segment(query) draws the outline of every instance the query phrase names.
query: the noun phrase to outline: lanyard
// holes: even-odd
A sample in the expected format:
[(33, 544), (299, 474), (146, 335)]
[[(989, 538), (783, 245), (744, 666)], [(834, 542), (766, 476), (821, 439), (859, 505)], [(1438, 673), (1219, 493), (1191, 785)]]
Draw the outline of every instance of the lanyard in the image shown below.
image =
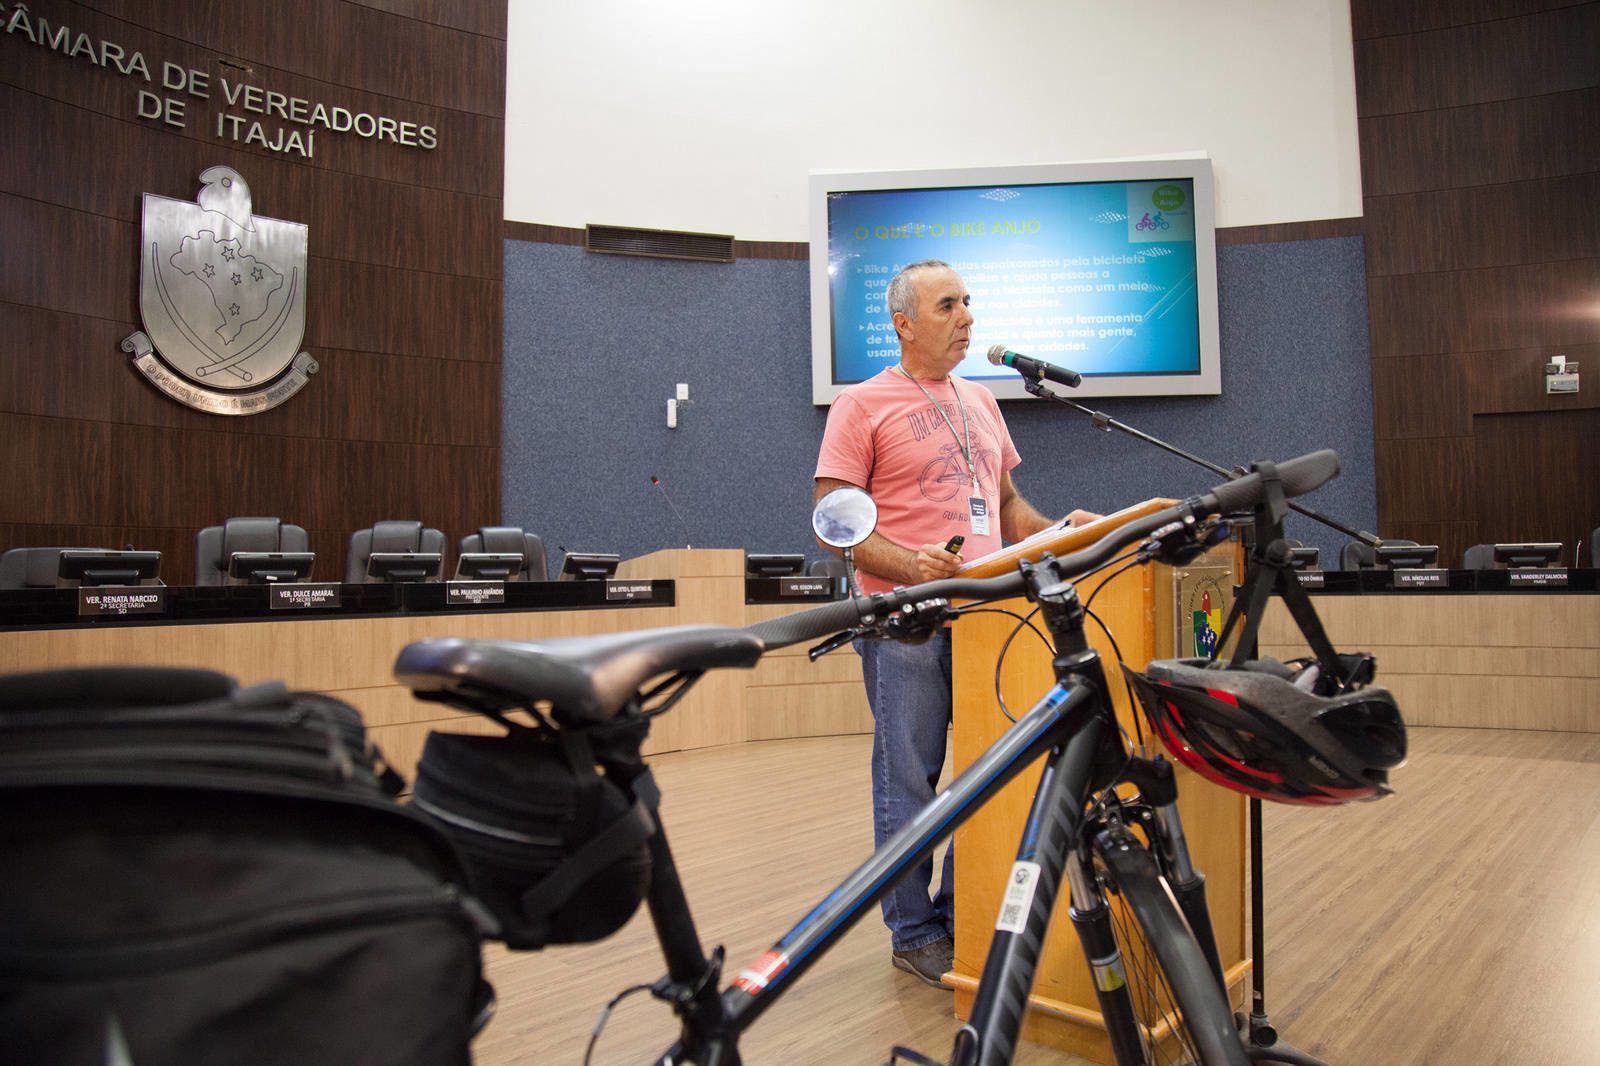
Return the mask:
[(945, 421), (962, 452), (963, 457), (968, 467), (973, 495), (978, 496), (981, 492), (974, 465), (970, 437), (970, 427), (964, 404), (954, 383), (954, 376), (948, 378), (962, 416), (964, 437), (956, 432), (952, 423), (942, 406), (921, 383), (914, 378), (904, 369), (903, 364), (896, 364), (895, 369), (919, 388)]

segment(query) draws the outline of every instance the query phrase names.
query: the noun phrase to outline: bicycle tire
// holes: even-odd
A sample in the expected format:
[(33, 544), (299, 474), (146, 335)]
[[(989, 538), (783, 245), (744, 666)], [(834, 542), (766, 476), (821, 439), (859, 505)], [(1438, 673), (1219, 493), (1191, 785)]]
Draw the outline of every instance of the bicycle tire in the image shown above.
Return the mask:
[(1239, 1036), (1232, 1011), (1210, 965), (1149, 852), (1136, 841), (1111, 842), (1103, 838), (1096, 845), (1097, 867), (1107, 886), (1122, 901), (1111, 905), (1111, 921), (1123, 960), (1134, 1011), (1139, 1018), (1147, 1055), (1151, 1064), (1196, 1064), (1200, 1066), (1249, 1066), (1250, 1059)]

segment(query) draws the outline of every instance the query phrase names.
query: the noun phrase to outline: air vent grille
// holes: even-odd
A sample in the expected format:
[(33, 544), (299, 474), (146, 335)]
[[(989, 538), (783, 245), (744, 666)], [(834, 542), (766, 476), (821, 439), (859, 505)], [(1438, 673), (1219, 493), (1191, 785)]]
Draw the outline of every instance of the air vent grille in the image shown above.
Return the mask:
[(587, 251), (597, 253), (656, 257), (713, 262), (734, 262), (734, 237), (726, 235), (621, 227), (589, 224), (585, 228), (585, 247)]

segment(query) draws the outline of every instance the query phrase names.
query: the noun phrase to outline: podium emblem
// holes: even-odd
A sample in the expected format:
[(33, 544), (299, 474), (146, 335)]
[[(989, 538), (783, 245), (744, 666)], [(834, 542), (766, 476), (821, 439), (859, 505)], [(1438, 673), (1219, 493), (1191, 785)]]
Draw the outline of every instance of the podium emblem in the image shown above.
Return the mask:
[(192, 408), (217, 414), (250, 415), (279, 405), (300, 390), (319, 364), (299, 348), (304, 336), (308, 247), (307, 225), (256, 215), (249, 186), (235, 169), (213, 165), (199, 174), (202, 185), (194, 203), (145, 192), (143, 199), (140, 251), (140, 307), (144, 328), (123, 340), (121, 348), (132, 355), (134, 366), (164, 393)]
[(1179, 571), (1175, 590), (1179, 615), (1175, 653), (1181, 658), (1208, 657), (1218, 654), (1221, 625), (1233, 601), (1232, 567), (1204, 566), (1190, 566)]

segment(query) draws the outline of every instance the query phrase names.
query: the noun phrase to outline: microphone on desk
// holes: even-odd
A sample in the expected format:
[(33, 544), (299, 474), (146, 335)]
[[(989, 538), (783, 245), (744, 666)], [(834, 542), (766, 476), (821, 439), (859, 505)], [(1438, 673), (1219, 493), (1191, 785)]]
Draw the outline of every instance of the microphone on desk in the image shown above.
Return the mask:
[(1007, 350), (1004, 345), (996, 344), (988, 350), (987, 357), (990, 364), (1007, 366), (1016, 370), (1025, 377), (1036, 381), (1040, 378), (1069, 387), (1078, 387), (1082, 379), (1079, 373), (1039, 360)]
[(676, 518), (682, 530), (685, 534), (686, 548), (692, 548), (692, 544), (687, 543), (689, 539), (688, 527), (681, 514), (671, 500), (658, 476), (651, 475), (650, 481), (657, 488), (665, 502)]

